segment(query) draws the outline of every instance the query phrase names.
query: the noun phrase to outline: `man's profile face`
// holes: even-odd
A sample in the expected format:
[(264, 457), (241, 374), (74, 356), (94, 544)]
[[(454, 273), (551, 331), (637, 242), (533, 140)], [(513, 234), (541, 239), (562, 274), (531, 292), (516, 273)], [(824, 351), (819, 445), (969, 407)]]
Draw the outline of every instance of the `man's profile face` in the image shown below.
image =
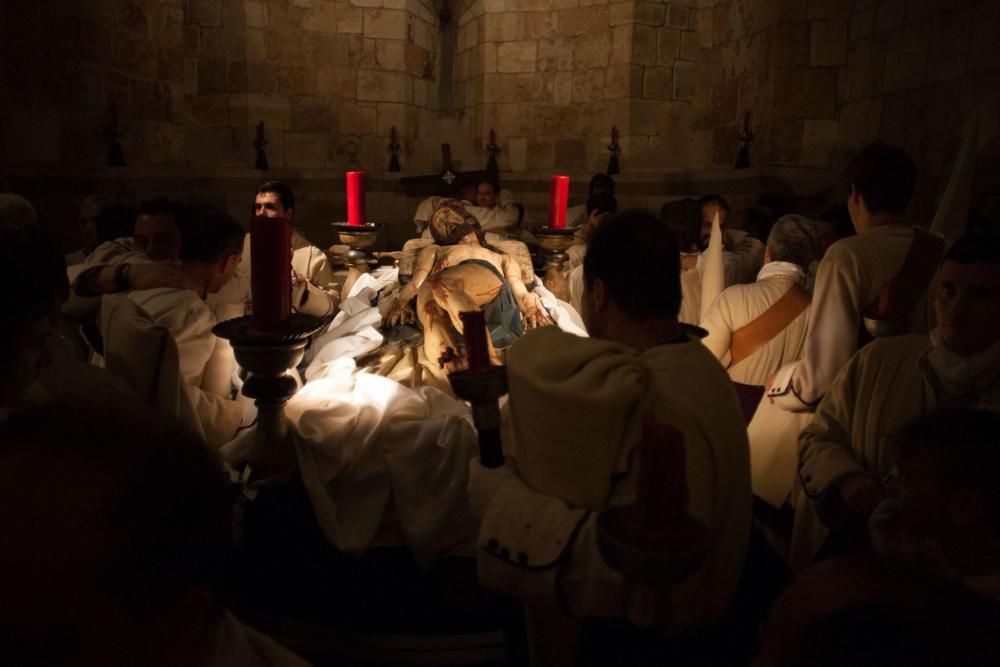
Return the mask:
[(243, 259), (242, 253), (235, 253), (228, 256), (220, 262), (219, 270), (208, 287), (208, 293), (216, 293), (232, 280)]
[(97, 241), (97, 218), (100, 212), (100, 207), (92, 203), (88, 203), (81, 206), (79, 216), (79, 221), (84, 247), (91, 248), (95, 246)]
[(939, 335), (942, 343), (950, 350), (962, 356), (971, 356), (989, 347), (1000, 339), (1000, 264), (982, 262), (962, 263), (946, 260), (942, 266), (935, 304)]
[(724, 231), (728, 216), (728, 212), (715, 203), (709, 203), (702, 206), (701, 215), (701, 250), (707, 250), (711, 236), (712, 226), (715, 214), (719, 213), (720, 229)]
[(134, 226), (134, 239), (138, 248), (151, 259), (155, 261), (176, 260), (179, 256), (181, 244), (181, 233), (172, 215), (154, 213), (140, 215), (137, 219)]
[(255, 215), (272, 218), (277, 217), (286, 217), (290, 220), (292, 216), (293, 209), (285, 209), (278, 194), (274, 192), (264, 192), (256, 194), (254, 209)]
[(491, 183), (482, 183), (478, 185), (477, 191), (478, 205), (485, 208), (495, 208), (497, 200), (497, 195)]

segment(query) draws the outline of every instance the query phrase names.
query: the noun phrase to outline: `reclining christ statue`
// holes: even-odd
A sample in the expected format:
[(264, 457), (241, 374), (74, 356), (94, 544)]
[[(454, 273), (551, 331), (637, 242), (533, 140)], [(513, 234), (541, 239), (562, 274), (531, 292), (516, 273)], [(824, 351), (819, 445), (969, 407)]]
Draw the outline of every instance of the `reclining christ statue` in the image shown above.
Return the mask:
[(477, 220), (455, 200), (444, 203), (436, 210), (429, 225), (435, 243), (421, 250), (411, 280), (400, 292), (396, 301), (385, 317), (384, 325), (390, 326), (419, 320), (424, 330), (424, 351), (428, 360), (436, 360), (443, 370), (458, 370), (465, 362), (459, 358), (451, 326), (461, 334), (463, 330), (459, 312), (483, 309), (490, 334), (488, 341), (491, 362), (501, 364), (496, 348), (509, 346), (523, 331), (522, 321), (529, 328), (552, 324), (539, 296), (527, 290), (518, 261), (488, 244)]

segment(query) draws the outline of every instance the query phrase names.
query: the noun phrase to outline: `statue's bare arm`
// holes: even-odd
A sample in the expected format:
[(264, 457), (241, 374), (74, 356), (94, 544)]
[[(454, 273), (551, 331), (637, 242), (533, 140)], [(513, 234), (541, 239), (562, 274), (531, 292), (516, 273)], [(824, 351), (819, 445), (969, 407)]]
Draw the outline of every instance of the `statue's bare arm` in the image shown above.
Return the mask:
[(409, 283), (402, 288), (395, 303), (386, 316), (384, 322), (385, 326), (392, 326), (403, 323), (413, 323), (416, 319), (416, 314), (413, 305), (413, 301), (417, 293), (432, 271), (436, 262), (438, 246), (430, 245), (421, 250), (415, 267)]
[(523, 276), (520, 266), (516, 260), (508, 255), (502, 255), (502, 262), (503, 273), (510, 286), (519, 306), (527, 328), (532, 328), (540, 326), (551, 325), (552, 323), (538, 295), (528, 291), (523, 281)]

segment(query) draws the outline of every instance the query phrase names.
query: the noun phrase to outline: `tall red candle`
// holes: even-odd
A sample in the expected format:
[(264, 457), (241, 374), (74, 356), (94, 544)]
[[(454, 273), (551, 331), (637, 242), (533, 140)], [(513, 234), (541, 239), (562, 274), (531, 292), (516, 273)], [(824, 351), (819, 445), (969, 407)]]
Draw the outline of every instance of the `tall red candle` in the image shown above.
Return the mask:
[(550, 190), (548, 223), (549, 227), (561, 229), (565, 228), (566, 224), (566, 216), (568, 201), (570, 178), (569, 176), (563, 176), (557, 175), (551, 177), (551, 185)]
[(489, 367), (490, 363), (485, 317), (483, 311), (464, 311), (460, 313), (463, 329), (468, 367), (469, 372), (477, 373)]
[(360, 226), (366, 224), (365, 195), (365, 188), (366, 172), (346, 172), (346, 179), (348, 219), (348, 224), (352, 226)]
[(283, 217), (254, 216), (250, 221), (251, 243), (251, 286), (254, 328), (264, 331), (273, 331), (281, 328), (291, 315), (291, 231), (288, 219)]

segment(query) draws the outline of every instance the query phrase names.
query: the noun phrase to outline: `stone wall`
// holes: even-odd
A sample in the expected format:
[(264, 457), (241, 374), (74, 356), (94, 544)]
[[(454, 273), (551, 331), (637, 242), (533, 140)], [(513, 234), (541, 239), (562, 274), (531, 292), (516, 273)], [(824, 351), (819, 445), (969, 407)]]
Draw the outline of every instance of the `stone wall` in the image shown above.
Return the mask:
[(255, 125), (265, 122), (268, 158), (272, 167), (384, 170), (391, 126), (399, 131), (404, 162), (417, 133), (421, 110), (433, 110), (436, 98), (429, 94), (438, 76), (436, 68), (437, 23), (430, 0), (108, 0), (81, 2), (43, 0), (37, 3), (3, 3), (2, 16), (8, 35), (4, 49), (5, 90), (31, 96), (4, 124), (4, 157), (6, 162), (103, 164), (105, 156), (104, 134), (112, 104), (117, 106), (122, 132), (122, 145), (128, 165), (254, 166)]
[[(846, 74), (843, 83), (835, 159), (840, 166), (861, 146), (875, 137), (902, 146), (913, 155), (919, 166), (918, 187), (910, 218), (922, 223), (930, 220), (953, 167), (964, 122), (972, 109), (1000, 91), (1000, 51), (997, 47), (997, 27), (1000, 23), (1000, 0), (952, 0), (944, 3), (933, 0), (858, 0), (853, 3), (849, 24)], [(981, 153), (978, 166), (979, 179), (974, 204), (982, 214), (1000, 216), (996, 183), (983, 176), (997, 177), (1000, 164), (1000, 145), (994, 140), (992, 149)], [(995, 133), (997, 119), (994, 111), (992, 129)]]
[[(930, 221), (957, 154), (961, 127), (972, 108), (1000, 89), (1000, 53), (995, 44), (995, 26), (1000, 24), (1000, 0), (796, 0), (698, 0), (697, 28), (700, 47), (692, 129), (700, 163), (722, 167), (734, 164), (743, 112), (751, 111), (754, 136), (751, 152), (755, 165), (841, 170), (859, 148), (876, 138), (902, 146), (913, 155), (919, 166), (919, 182), (909, 217), (920, 224)], [(977, 204), (989, 211), (996, 209), (981, 178)], [(984, 153), (980, 172), (996, 174), (993, 151)]]
[(717, 166), (733, 166), (737, 154), (743, 113), (751, 112), (752, 160), (757, 164), (826, 168), (832, 166), (838, 127), (838, 110), (843, 91), (841, 83), (846, 74), (848, 23), (851, 0), (699, 0), (697, 27), (700, 46), (693, 127), (702, 160)]
[[(666, 167), (663, 160), (636, 159), (658, 144), (661, 137), (676, 129), (671, 124), (688, 104), (694, 88), (694, 61), (696, 50), (693, 3), (686, 0), (668, 2), (580, 0), (475, 0), (460, 17), (456, 77), (462, 88), (468, 131), (481, 142), (496, 128), (501, 145), (501, 168), (517, 172), (547, 172), (555, 169), (580, 175), (603, 170), (607, 166), (609, 135), (613, 124), (621, 131), (622, 160), (632, 171)], [(669, 166), (681, 168), (684, 162), (675, 155)]]

